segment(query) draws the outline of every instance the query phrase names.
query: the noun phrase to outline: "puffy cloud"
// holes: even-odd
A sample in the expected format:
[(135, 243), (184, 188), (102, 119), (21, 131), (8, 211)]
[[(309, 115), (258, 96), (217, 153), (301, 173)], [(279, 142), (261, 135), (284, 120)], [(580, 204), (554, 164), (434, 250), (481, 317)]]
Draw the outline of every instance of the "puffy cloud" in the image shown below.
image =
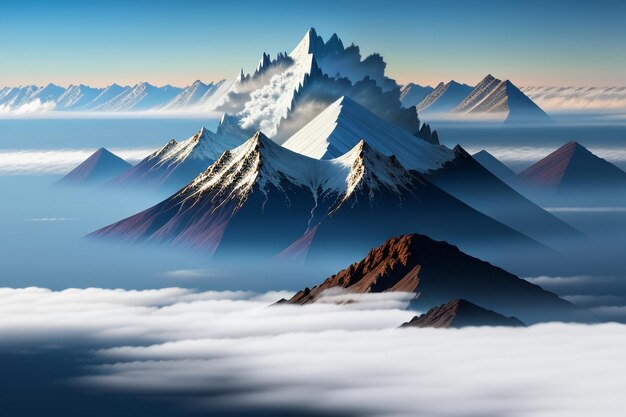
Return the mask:
[(23, 104), (18, 107), (14, 108), (8, 105), (0, 105), (0, 113), (4, 113), (25, 114), (45, 112), (54, 110), (56, 106), (56, 102), (50, 101), (42, 102), (38, 97), (36, 99)]
[(459, 330), (397, 329), (398, 325), (416, 313), (398, 308), (405, 305), (411, 294), (368, 294), (348, 304), (332, 304), (345, 294), (332, 292), (324, 295), (327, 302), (308, 306), (268, 305), (291, 293), (201, 292), (179, 288), (137, 291), (90, 288), (55, 291), (39, 288), (0, 289), (0, 330), (3, 344), (30, 338), (47, 344), (72, 343), (68, 336), (88, 338), (103, 348), (96, 353), (103, 365), (90, 367), (81, 382), (115, 390), (154, 394), (180, 394), (181, 401), (207, 407), (220, 403), (243, 407), (281, 406), (292, 409), (377, 416), (531, 416), (535, 417), (622, 416), (625, 403), (622, 393), (626, 388), (625, 326), (617, 324), (587, 326), (552, 323), (521, 329), (499, 328), (472, 328)]

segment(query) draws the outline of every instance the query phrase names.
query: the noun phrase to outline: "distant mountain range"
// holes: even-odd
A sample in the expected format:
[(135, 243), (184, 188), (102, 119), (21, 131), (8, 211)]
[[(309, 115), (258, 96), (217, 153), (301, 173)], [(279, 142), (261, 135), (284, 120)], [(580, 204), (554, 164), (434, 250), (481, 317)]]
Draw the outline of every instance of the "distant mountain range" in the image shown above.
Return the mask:
[(545, 122), (550, 120), (548, 115), (519, 89), (508, 80), (502, 81), (489, 74), (474, 87), (452, 81), (445, 84), (441, 83), (426, 95), (421, 97), (430, 87), (421, 87), (415, 84), (409, 84), (403, 88), (402, 102), (405, 107), (414, 105), (419, 113), (424, 115), (451, 116), (457, 115), (470, 116), (485, 116), (501, 118), (507, 123), (524, 122)]
[(11, 88), (7, 87), (0, 89), (0, 107), (8, 111), (16, 110), (35, 103), (46, 104), (49, 109), (60, 111), (88, 111), (107, 112), (185, 110), (211, 110), (213, 95), (220, 91), (220, 87), (228, 83), (224, 80), (216, 83), (205, 84), (200, 81), (196, 81), (190, 86), (181, 88), (168, 85), (158, 87), (145, 82), (130, 86), (122, 86), (113, 84), (105, 88), (95, 88), (84, 85), (71, 85), (66, 88), (50, 84), (44, 87), (32, 86), (17, 87)]

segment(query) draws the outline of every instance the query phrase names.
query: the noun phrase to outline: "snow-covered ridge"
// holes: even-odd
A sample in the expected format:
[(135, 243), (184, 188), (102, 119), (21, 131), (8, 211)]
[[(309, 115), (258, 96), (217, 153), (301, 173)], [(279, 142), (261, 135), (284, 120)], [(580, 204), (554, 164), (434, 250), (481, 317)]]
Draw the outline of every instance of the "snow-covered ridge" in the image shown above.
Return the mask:
[(284, 143), (284, 147), (298, 153), (319, 159), (331, 159), (339, 157), (353, 148), (362, 140), (381, 153), (388, 156), (394, 155), (405, 168), (425, 172), (438, 169), (446, 162), (454, 158), (454, 152), (443, 145), (433, 145), (381, 119), (354, 101), (346, 97), (341, 97)]
[(223, 196), (222, 202), (235, 201), (237, 207), (242, 205), (255, 188), (267, 195), (270, 186), (281, 191), (287, 183), (308, 190), (316, 201), (320, 198), (330, 196), (336, 200), (334, 205), (335, 209), (357, 191), (367, 191), (370, 198), (374, 198), (372, 191), (385, 188), (399, 195), (408, 188), (416, 178), (403, 168), (394, 157), (385, 156), (361, 140), (349, 151), (337, 158), (328, 160), (315, 159), (291, 151), (277, 144), (260, 132), (238, 147), (225, 152), (203, 173), (180, 192), (190, 202), (197, 201), (210, 191), (214, 195)]

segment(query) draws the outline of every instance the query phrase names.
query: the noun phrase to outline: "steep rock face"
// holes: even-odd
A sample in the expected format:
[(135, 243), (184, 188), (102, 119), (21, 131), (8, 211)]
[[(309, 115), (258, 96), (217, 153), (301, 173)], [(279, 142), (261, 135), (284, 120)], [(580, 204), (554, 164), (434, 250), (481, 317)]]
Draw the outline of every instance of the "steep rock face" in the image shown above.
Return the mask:
[(512, 317), (507, 317), (491, 310), (485, 309), (464, 299), (456, 299), (440, 306), (434, 307), (424, 314), (415, 317), (408, 322), (403, 323), (401, 327), (436, 328), (457, 328), (482, 326), (499, 327), (526, 327), (519, 319)]
[(445, 303), (452, 299), (462, 298), (507, 315), (513, 315), (529, 323), (541, 321), (582, 319), (586, 317), (578, 308), (553, 294), (497, 267), (461, 252), (458, 248), (445, 242), (439, 242), (422, 235), (412, 234), (389, 239), (381, 246), (372, 250), (365, 258), (332, 276), (318, 286), (298, 292), (288, 301), (297, 304), (307, 304), (322, 299), (325, 291), (334, 288), (341, 288), (349, 292), (358, 293), (399, 291), (416, 293), (416, 298), (412, 304), (418, 309), (428, 309)]
[(70, 185), (87, 185), (102, 184), (121, 174), (132, 168), (132, 165), (110, 152), (104, 148), (100, 148), (87, 159), (58, 181), (57, 184)]

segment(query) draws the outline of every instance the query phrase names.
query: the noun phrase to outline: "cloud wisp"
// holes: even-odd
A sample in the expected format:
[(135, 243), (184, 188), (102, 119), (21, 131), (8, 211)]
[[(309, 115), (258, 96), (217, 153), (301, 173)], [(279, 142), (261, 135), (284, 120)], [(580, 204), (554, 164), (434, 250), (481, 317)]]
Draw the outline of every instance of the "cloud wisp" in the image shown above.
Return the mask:
[(0, 344), (29, 340), (38, 343), (65, 343), (80, 336), (101, 347), (96, 354), (102, 364), (87, 369), (80, 382), (108, 389), (152, 395), (180, 395), (181, 401), (210, 408), (216, 404), (253, 408), (276, 407), (324, 413), (393, 417), (422, 415), (450, 417), (473, 416), (620, 417), (626, 402), (621, 394), (626, 388), (626, 334), (624, 325), (610, 324), (589, 326), (552, 323), (523, 329), (495, 328), (473, 328), (460, 330), (398, 329), (398, 325), (416, 313), (404, 310), (410, 294), (370, 294), (349, 304), (324, 303), (310, 306), (267, 306), (290, 293), (202, 292), (179, 288), (140, 291), (96, 289), (70, 289), (57, 292), (40, 288), (11, 289), (0, 289)]
[[(0, 150), (0, 175), (18, 175), (41, 174), (60, 174), (67, 173), (88, 158), (97, 149), (60, 149), (56, 150), (36, 149), (17, 149), (13, 150)], [(151, 148), (112, 148), (110, 151), (131, 163), (136, 163), (155, 150)]]

